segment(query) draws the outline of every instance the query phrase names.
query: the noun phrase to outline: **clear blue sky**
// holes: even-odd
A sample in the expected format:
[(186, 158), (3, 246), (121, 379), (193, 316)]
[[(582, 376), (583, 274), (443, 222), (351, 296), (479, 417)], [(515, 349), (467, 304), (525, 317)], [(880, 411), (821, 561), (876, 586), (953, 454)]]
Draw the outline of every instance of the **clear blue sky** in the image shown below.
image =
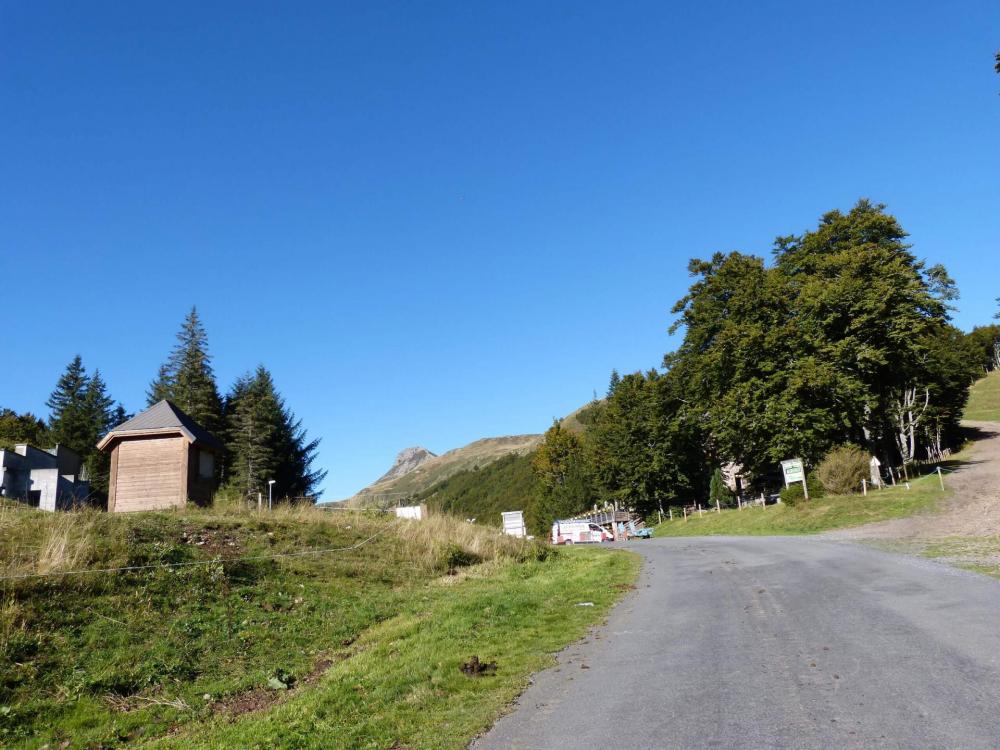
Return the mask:
[(113, 396), (137, 411), (186, 311), (196, 303), (206, 323), (221, 388), (262, 361), (312, 435), (321, 436), (327, 500), (348, 495), (384, 472), (398, 450), (418, 443), (438, 453), (488, 435), (536, 432), (605, 389), (611, 368), (628, 371), (657, 365), (668, 348), (669, 307), (687, 288), (686, 259), (732, 248), (767, 254), (774, 236), (809, 229), (823, 212), (869, 195), (899, 216), (920, 256), (946, 264), (963, 292), (955, 321), (963, 328), (990, 321), (1000, 289), (1000, 79), (991, 68), (1000, 43), (1000, 5), (995, 2), (651, 3), (59, 3), (7, 0), (0, 5), (0, 250), (4, 321), (0, 329), (0, 405), (40, 413), (57, 377), (75, 352), (104, 373)]

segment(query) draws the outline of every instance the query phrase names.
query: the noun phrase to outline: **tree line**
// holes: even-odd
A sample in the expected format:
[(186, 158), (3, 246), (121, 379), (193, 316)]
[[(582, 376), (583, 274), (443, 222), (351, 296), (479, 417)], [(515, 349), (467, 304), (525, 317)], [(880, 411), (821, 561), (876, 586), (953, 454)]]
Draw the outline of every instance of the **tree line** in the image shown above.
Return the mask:
[[(320, 439), (310, 439), (300, 420), (289, 408), (277, 388), (270, 372), (262, 365), (238, 377), (224, 396), (220, 395), (209, 352), (207, 334), (195, 307), (181, 324), (176, 343), (147, 390), (147, 407), (167, 398), (220, 440), (226, 448), (216, 477), (226, 489), (241, 496), (256, 496), (257, 492), (267, 493), (268, 482), (273, 479), (275, 498), (314, 498), (326, 472), (314, 467)], [(46, 421), (30, 413), (20, 414), (10, 409), (0, 409), (0, 447), (9, 447), (17, 443), (30, 443), (38, 446), (65, 445), (82, 456), (94, 493), (105, 497), (108, 487), (109, 457), (95, 449), (102, 436), (131, 417), (109, 394), (99, 369), (89, 375), (80, 356), (75, 356), (59, 379), (46, 404), (51, 411)]]
[(813, 467), (838, 446), (856, 445), (888, 466), (906, 467), (919, 460), (938, 459), (961, 442), (960, 421), (972, 380), (1000, 368), (1000, 325), (983, 325), (966, 334), (951, 324), (950, 313), (959, 293), (944, 267), (919, 260), (906, 242), (907, 234), (885, 207), (862, 199), (848, 212), (825, 213), (815, 230), (776, 239), (769, 262), (760, 255), (731, 252), (689, 262), (693, 282), (686, 295), (674, 305), (672, 331), (684, 330), (680, 347), (664, 356), (661, 367), (622, 376), (613, 371), (605, 398), (590, 405), (585, 431), (578, 435), (555, 422), (532, 460), (546, 517), (572, 515), (598, 502), (613, 501), (648, 515), (663, 507), (705, 500), (714, 474), (723, 466), (734, 467), (751, 492), (780, 487), (779, 461), (797, 456)]

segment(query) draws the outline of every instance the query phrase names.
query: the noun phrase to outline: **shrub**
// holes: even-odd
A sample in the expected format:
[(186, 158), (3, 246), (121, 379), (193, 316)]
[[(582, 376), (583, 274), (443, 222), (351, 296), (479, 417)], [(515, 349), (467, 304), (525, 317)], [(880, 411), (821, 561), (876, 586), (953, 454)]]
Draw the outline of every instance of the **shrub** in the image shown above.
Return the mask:
[(709, 506), (715, 506), (717, 502), (724, 507), (728, 507), (732, 505), (734, 500), (733, 494), (726, 483), (721, 470), (717, 468), (712, 475), (710, 483), (709, 502)]
[(854, 445), (844, 445), (831, 450), (817, 468), (816, 474), (825, 489), (836, 495), (855, 494), (860, 492), (862, 481), (870, 476), (870, 457), (867, 452)]
[[(801, 482), (796, 482), (791, 485), (781, 490), (780, 493), (781, 502), (790, 507), (795, 507), (795, 505), (805, 500), (804, 490)], [(810, 500), (823, 497), (825, 494), (824, 488), (815, 475), (807, 475), (807, 481)]]

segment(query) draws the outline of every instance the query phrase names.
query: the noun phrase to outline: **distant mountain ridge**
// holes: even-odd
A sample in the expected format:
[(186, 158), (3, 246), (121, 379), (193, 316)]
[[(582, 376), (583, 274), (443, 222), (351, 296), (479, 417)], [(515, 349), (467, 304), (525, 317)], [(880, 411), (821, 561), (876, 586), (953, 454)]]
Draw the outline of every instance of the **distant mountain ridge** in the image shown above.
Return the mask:
[[(344, 502), (353, 506), (376, 506), (387, 507), (396, 505), (398, 501), (421, 493), (460, 472), (487, 466), (506, 456), (530, 454), (539, 446), (543, 438), (542, 434), (519, 435), (484, 438), (439, 455), (420, 447), (407, 448), (399, 453), (393, 465), (383, 476)], [(576, 410), (560, 421), (565, 429), (575, 432), (583, 432), (587, 423), (587, 410), (592, 402)]]
[(387, 472), (373, 484), (381, 484), (403, 476), (415, 470), (420, 466), (438, 455), (420, 446), (403, 449), (397, 456), (394, 463)]

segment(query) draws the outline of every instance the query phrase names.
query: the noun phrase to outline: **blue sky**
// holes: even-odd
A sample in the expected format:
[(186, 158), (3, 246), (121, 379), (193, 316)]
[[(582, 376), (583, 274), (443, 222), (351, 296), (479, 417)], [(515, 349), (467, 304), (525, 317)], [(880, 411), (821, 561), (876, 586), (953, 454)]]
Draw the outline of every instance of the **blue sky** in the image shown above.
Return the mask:
[(610, 370), (654, 367), (669, 348), (670, 306), (687, 289), (686, 259), (732, 248), (766, 255), (776, 235), (805, 231), (826, 211), (866, 196), (888, 204), (910, 233), (917, 255), (947, 265), (963, 293), (954, 320), (963, 328), (990, 321), (1000, 289), (1000, 77), (991, 70), (1000, 42), (1000, 5), (994, 2), (684, 3), (56, 3), (10, 0), (0, 5), (0, 276), (3, 281), (0, 405), (40, 413), (56, 379), (75, 352), (104, 373), (113, 396), (135, 411), (192, 303), (203, 313), (221, 387), (263, 362), (311, 433), (320, 437), (327, 500), (349, 495), (385, 471), (398, 450), (418, 443), (438, 453), (488, 435), (536, 432), (605, 389)]

